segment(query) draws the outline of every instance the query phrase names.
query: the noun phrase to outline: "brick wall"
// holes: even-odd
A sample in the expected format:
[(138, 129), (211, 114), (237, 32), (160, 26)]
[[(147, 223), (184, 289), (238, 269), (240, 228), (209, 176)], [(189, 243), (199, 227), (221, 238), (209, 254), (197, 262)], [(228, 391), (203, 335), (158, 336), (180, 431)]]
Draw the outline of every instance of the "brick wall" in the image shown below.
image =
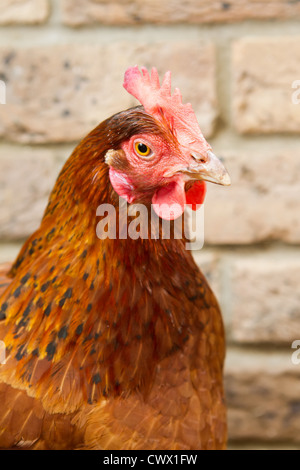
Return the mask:
[(232, 178), (231, 189), (209, 185), (205, 214), (205, 248), (194, 256), (207, 275), (221, 303), (227, 334), (226, 386), (230, 429), (230, 447), (236, 449), (254, 448), (267, 449), (300, 448), (300, 365), (293, 365), (291, 343), (300, 337), (300, 106), (292, 103), (293, 82), (300, 79), (300, 2), (285, 0), (185, 0), (19, 0), (0, 0), (0, 79), (6, 83), (6, 104), (0, 106), (0, 261), (13, 259), (24, 239), (37, 227), (59, 169), (77, 142), (103, 118), (134, 104), (134, 100), (121, 88), (125, 67), (137, 64), (157, 67), (160, 72), (172, 69), (174, 85), (180, 88), (186, 101), (191, 101), (203, 130), (217, 154), (223, 156)]

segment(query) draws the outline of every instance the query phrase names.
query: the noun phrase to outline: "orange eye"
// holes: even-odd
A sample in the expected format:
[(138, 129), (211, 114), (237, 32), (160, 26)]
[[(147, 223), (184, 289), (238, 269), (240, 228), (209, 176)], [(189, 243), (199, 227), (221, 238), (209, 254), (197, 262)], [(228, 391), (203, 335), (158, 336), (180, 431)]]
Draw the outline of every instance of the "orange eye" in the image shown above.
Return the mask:
[(137, 154), (141, 156), (146, 157), (150, 156), (152, 153), (151, 149), (145, 144), (141, 142), (135, 142), (135, 150)]

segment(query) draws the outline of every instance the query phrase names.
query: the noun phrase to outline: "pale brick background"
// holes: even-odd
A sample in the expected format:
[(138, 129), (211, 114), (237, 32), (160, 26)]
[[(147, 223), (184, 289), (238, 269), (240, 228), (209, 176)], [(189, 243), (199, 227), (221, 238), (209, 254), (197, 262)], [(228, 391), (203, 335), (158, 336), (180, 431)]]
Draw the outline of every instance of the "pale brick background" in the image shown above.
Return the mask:
[(300, 15), (300, 6), (295, 2), (283, 0), (254, 0), (250, 2), (246, 0), (221, 1), (217, 0), (163, 0), (62, 0), (64, 22), (68, 25), (75, 26), (93, 24), (128, 25), (150, 23), (160, 24), (179, 23), (197, 24), (214, 22), (218, 23), (238, 21), (252, 19), (292, 18)]
[(25, 0), (0, 0), (0, 80), (6, 81), (7, 105), (0, 105), (0, 262), (14, 259), (23, 241), (38, 225), (46, 205), (48, 195), (62, 165), (78, 141), (102, 119), (135, 103), (122, 87), (123, 72), (130, 65), (156, 66), (161, 74), (169, 68), (173, 74), (173, 85), (181, 89), (184, 99), (192, 103), (203, 131), (217, 154), (223, 157), (232, 178), (232, 186), (228, 188), (209, 185), (205, 210), (205, 248), (195, 254), (196, 261), (206, 274), (221, 304), (227, 335), (226, 387), (228, 408), (230, 447), (234, 449), (300, 449), (300, 366), (292, 363), (292, 342), (300, 337), (300, 105), (293, 103), (292, 96), (300, 98), (300, 93), (292, 87), (293, 82), (300, 79), (300, 2), (285, 0), (185, 0)]
[(44, 23), (47, 19), (49, 15), (50, 11), (50, 5), (49, 0), (1, 0), (0, 9), (0, 25), (15, 24), (33, 24)]
[(292, 38), (281, 36), (274, 38), (247, 38), (237, 41), (233, 50), (233, 58), (234, 96), (233, 101), (236, 127), (240, 132), (251, 133), (285, 133), (292, 132), (299, 133), (300, 123), (300, 107), (293, 104), (291, 97), (291, 85), (296, 78), (300, 76), (300, 35)]
[[(39, 143), (74, 142), (82, 138), (101, 121), (121, 110), (138, 103), (122, 87), (124, 70), (134, 63), (141, 63), (151, 66), (154, 62), (161, 73), (168, 69), (172, 70), (178, 86), (185, 86), (187, 90), (186, 99), (192, 101), (201, 122), (203, 132), (208, 136), (212, 135), (217, 114), (215, 78), (215, 51), (212, 44), (193, 44), (183, 41), (167, 45), (158, 41), (155, 45), (150, 42), (137, 44), (133, 41), (101, 45), (85, 44), (74, 47), (70, 45), (41, 46), (18, 49), (17, 47), (0, 49), (0, 72), (7, 84), (7, 105), (0, 108), (0, 136), (16, 142)], [(194, 88), (198, 89), (197, 98), (192, 97)], [(191, 55), (196, 58), (190, 66)], [(184, 73), (189, 67), (189, 77)], [(157, 57), (157, 50), (161, 51)]]

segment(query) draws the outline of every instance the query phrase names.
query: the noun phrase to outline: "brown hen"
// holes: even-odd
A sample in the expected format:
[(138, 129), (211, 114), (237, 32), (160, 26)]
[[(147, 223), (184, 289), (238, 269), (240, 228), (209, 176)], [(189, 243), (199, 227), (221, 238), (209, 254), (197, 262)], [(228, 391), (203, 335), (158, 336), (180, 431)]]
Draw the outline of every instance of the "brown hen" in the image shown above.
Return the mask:
[[(224, 332), (220, 311), (214, 295), (186, 247), (186, 240), (175, 238), (174, 227), (186, 204), (197, 205), (203, 202), (206, 180), (229, 185), (229, 178), (202, 135), (190, 105), (183, 105), (178, 90), (171, 96), (169, 74), (160, 87), (156, 71), (150, 76), (144, 68), (140, 71), (136, 67), (126, 71), (124, 87), (141, 101), (142, 106), (118, 113), (98, 126), (76, 148), (59, 175), (39, 229), (27, 240), (13, 266), (3, 265), (0, 274), (0, 338), (6, 347), (6, 361), (0, 367), (0, 448), (62, 449), (223, 449), (226, 445), (226, 413), (223, 388)], [(126, 210), (141, 202), (153, 214), (171, 224), (170, 239), (163, 238), (164, 229), (161, 224), (155, 237), (151, 237), (151, 220), (142, 220), (148, 236), (127, 237), (128, 220), (133, 220)], [(99, 235), (99, 207), (108, 203), (114, 212), (106, 211), (108, 231)]]

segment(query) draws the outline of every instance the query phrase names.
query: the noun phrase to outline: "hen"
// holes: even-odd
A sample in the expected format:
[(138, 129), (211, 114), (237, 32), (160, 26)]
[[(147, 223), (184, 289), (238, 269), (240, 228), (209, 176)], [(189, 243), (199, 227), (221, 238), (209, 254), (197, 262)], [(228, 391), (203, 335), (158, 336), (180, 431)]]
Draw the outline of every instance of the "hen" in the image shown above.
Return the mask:
[[(220, 311), (216, 299), (185, 245), (185, 239), (174, 236), (175, 219), (179, 221), (187, 202), (195, 208), (205, 200), (205, 180), (230, 185), (229, 176), (202, 135), (191, 105), (183, 105), (179, 89), (171, 94), (170, 72), (166, 74), (161, 87), (156, 69), (151, 72), (134, 67), (126, 70), (124, 88), (140, 101), (141, 105), (119, 113), (101, 123), (77, 146), (58, 177), (39, 229), (27, 240), (13, 265), (2, 266), (0, 274), (0, 338), (5, 346), (6, 360), (0, 367), (0, 448), (45, 449), (222, 449), (226, 447), (226, 413), (223, 390), (224, 333)], [(159, 231), (153, 237), (151, 221), (140, 220), (140, 236), (128, 237), (128, 220), (134, 220), (127, 210), (141, 204), (160, 218)], [(164, 236), (161, 220), (171, 223), (170, 239)]]

